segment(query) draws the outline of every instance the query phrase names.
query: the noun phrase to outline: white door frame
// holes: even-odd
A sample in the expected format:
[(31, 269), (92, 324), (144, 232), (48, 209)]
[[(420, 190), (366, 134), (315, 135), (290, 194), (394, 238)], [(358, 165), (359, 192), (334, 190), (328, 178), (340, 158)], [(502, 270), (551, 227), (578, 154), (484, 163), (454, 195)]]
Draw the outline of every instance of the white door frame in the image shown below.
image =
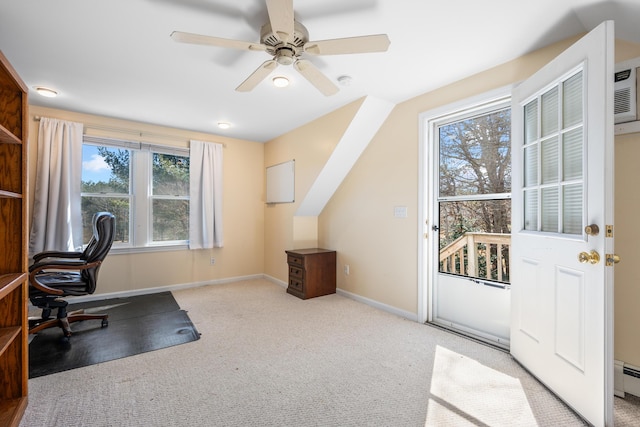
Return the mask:
[(433, 175), (433, 148), (429, 143), (429, 137), (432, 130), (430, 126), (431, 122), (442, 116), (465, 109), (469, 110), (510, 97), (514, 84), (502, 87), (424, 112), (419, 115), (419, 170), (418, 203), (418, 270), (418, 297), (417, 318), (418, 322), (423, 323), (433, 320), (432, 314), (433, 292), (433, 273), (438, 268), (433, 253), (435, 242), (431, 239), (434, 233), (430, 228), (438, 218), (432, 218), (434, 210), (435, 196), (430, 180)]

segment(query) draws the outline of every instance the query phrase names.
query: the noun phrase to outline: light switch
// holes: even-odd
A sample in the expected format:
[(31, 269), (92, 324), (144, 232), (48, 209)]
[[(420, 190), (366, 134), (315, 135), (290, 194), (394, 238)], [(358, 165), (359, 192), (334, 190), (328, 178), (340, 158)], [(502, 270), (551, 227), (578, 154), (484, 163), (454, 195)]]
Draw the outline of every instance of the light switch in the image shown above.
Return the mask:
[(394, 209), (394, 217), (399, 218), (406, 218), (407, 216), (407, 207), (405, 206), (395, 206)]

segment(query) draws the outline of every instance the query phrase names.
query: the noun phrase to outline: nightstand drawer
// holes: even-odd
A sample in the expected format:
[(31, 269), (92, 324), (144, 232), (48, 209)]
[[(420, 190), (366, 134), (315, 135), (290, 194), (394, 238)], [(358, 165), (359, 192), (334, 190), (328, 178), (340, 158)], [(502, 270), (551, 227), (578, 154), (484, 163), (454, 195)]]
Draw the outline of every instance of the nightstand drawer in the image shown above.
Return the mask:
[(304, 275), (304, 269), (298, 266), (294, 265), (289, 265), (289, 276), (291, 277), (298, 278), (302, 280)]
[(300, 292), (303, 292), (304, 290), (303, 282), (300, 280), (295, 279), (293, 278), (289, 278), (289, 288), (293, 289)]
[(303, 267), (304, 263), (304, 258), (300, 256), (289, 254), (287, 258), (287, 263), (290, 264), (295, 264), (301, 267)]

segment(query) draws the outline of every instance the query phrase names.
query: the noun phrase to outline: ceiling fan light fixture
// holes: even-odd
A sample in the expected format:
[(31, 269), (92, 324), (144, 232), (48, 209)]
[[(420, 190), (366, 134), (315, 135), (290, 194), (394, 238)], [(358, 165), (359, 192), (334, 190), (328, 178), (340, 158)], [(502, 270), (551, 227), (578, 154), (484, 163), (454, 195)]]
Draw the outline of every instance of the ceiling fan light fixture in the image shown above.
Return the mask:
[(350, 86), (353, 80), (351, 76), (345, 75), (343, 75), (337, 78), (338, 83), (343, 86)]
[(287, 77), (283, 76), (277, 76), (272, 79), (272, 81), (275, 87), (282, 88), (287, 87), (289, 84), (289, 80)]
[(229, 129), (231, 126), (231, 124), (227, 122), (221, 121), (220, 120), (217, 124), (217, 127), (224, 130)]
[(47, 97), (51, 98), (56, 97), (58, 93), (54, 90), (46, 87), (38, 86), (35, 89), (37, 93), (45, 97)]

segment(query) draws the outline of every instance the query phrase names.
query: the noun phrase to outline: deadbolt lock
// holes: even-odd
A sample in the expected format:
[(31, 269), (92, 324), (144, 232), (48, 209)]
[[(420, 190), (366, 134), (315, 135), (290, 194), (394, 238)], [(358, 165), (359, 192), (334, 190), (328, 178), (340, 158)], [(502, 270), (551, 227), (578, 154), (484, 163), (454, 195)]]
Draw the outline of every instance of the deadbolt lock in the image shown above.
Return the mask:
[(600, 256), (597, 251), (593, 250), (589, 251), (591, 252), (582, 252), (578, 255), (578, 259), (580, 263), (586, 263), (597, 264), (600, 260)]
[(590, 224), (585, 227), (585, 233), (590, 236), (597, 236), (599, 233), (599, 229), (598, 225), (594, 224)]

